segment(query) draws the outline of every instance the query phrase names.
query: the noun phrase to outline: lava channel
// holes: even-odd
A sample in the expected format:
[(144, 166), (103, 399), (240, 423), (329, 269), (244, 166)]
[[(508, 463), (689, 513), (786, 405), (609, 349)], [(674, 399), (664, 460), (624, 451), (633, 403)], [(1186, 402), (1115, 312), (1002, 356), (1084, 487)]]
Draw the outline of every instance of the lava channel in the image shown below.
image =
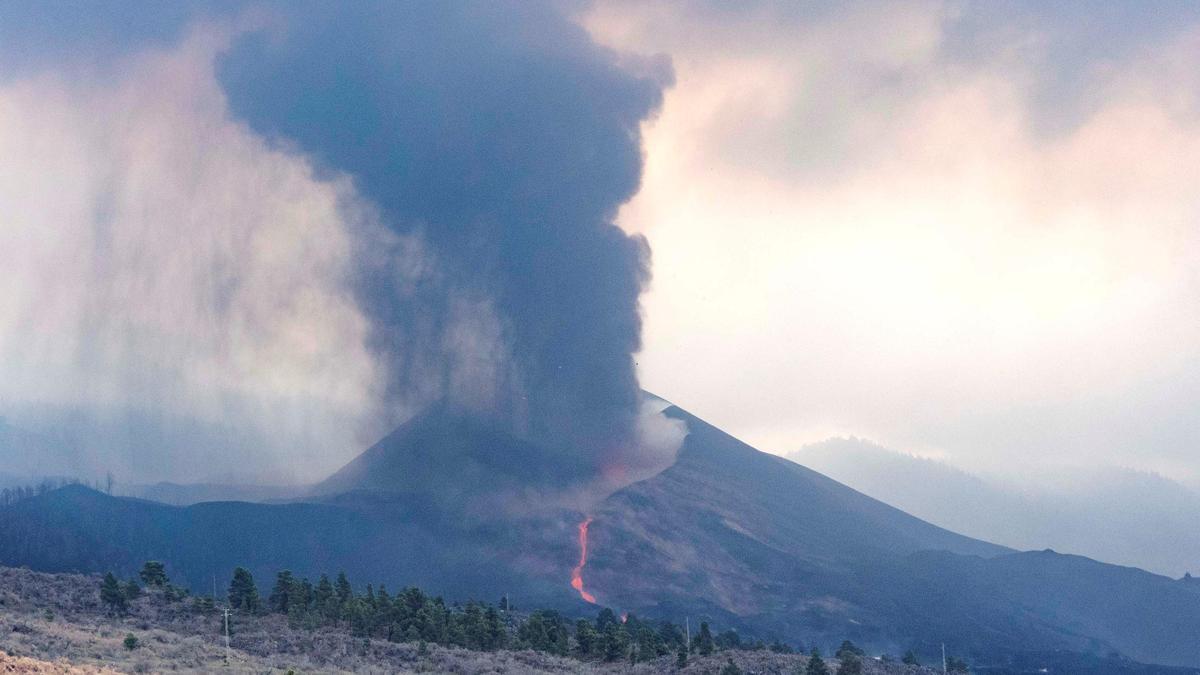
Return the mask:
[(595, 597), (584, 589), (583, 582), (582, 573), (587, 561), (588, 545), (588, 528), (593, 519), (589, 516), (578, 524), (578, 541), (580, 553), (579, 562), (572, 570), (571, 587), (577, 591), (582, 599), (591, 604), (596, 604)]

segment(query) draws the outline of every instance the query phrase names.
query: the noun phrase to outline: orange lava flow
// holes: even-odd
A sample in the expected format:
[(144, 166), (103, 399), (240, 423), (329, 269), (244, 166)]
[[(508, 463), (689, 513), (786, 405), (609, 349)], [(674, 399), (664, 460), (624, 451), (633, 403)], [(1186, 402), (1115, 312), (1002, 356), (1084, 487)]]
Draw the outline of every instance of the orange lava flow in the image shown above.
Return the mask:
[(585, 591), (583, 585), (582, 572), (587, 561), (588, 539), (588, 528), (593, 519), (589, 516), (578, 524), (578, 538), (580, 553), (579, 563), (572, 569), (571, 587), (577, 591), (582, 599), (591, 604), (596, 604), (595, 598), (592, 594)]

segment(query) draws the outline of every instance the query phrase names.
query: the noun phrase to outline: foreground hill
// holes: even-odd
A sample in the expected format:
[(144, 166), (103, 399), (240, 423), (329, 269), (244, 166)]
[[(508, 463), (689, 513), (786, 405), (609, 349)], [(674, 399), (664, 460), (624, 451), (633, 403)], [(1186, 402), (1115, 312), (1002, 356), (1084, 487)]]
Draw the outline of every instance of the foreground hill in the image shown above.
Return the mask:
[[(38, 570), (91, 573), (114, 569), (128, 576), (147, 559), (165, 560), (172, 578), (195, 590), (210, 589), (214, 579), (222, 581), (235, 566), (244, 565), (263, 578), (285, 567), (310, 578), (329, 570), (344, 570), (355, 578), (376, 580), (394, 585), (418, 585), (459, 597), (489, 597), (499, 589), (525, 590), (531, 583), (510, 566), (504, 555), (504, 533), (478, 529), (461, 530), (421, 504), (355, 495), (344, 503), (259, 504), (240, 502), (214, 502), (178, 507), (125, 497), (114, 497), (75, 484), (0, 509), (0, 564), (25, 565)], [(572, 548), (568, 531), (561, 532), (559, 573), (566, 576)]]
[(1050, 552), (1020, 553), (938, 528), (787, 460), (759, 452), (675, 407), (666, 413), (687, 423), (689, 432), (676, 463), (661, 474), (614, 493), (584, 513), (547, 500), (518, 499), (519, 508), (475, 509), (505, 503), (501, 496), (535, 494), (575, 467), (560, 468), (543, 451), (489, 429), (485, 424), (436, 410), (404, 426), (315, 490), (310, 503), (266, 504), (223, 502), (173, 507), (70, 487), (0, 509), (0, 563), (47, 570), (92, 572), (113, 569), (129, 574), (146, 559), (165, 560), (173, 577), (200, 591), (236, 565), (247, 565), (261, 579), (284, 567), (304, 576), (344, 568), (352, 577), (400, 586), (413, 583), (453, 598), (495, 599), (502, 593), (576, 614), (592, 610), (569, 583), (579, 559), (579, 527), (589, 515), (587, 562), (579, 569), (580, 585), (599, 603), (647, 617), (701, 620), (827, 649), (848, 637), (878, 653), (913, 649), (932, 659), (943, 641), (978, 664), (998, 664), (1021, 653), (1123, 654), (1139, 661), (1200, 666), (1200, 591), (1188, 584), (1144, 572)]

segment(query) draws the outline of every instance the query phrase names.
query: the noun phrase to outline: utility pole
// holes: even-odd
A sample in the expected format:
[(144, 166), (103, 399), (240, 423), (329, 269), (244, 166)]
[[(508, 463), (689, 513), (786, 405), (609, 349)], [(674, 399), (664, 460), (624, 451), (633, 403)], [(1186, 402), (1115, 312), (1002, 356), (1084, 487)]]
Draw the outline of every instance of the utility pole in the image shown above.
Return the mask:
[(690, 617), (685, 616), (686, 645), (685, 646), (686, 650), (690, 655)]
[(945, 644), (943, 641), (942, 645), (942, 656), (943, 674), (945, 675), (947, 672), (947, 664)]
[(231, 611), (229, 608), (222, 608), (224, 619), (224, 627), (225, 647), (226, 651), (225, 658), (227, 664), (230, 660), (230, 642), (229, 619)]

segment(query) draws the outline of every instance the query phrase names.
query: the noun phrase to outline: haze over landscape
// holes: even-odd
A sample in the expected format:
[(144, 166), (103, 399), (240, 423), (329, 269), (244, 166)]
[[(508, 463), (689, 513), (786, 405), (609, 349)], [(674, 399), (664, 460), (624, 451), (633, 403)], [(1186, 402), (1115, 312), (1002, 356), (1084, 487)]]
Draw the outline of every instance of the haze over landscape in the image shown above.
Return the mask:
[[(1193, 3), (915, 3), (844, 6), (819, 3), (767, 3), (735, 9), (714, 3), (676, 12), (673, 3), (599, 4), (587, 22), (607, 44), (671, 55), (677, 77), (658, 119), (646, 126), (647, 165), (643, 189), (621, 213), (624, 227), (645, 233), (655, 251), (655, 281), (645, 300), (648, 330), (641, 362), (644, 383), (767, 449), (782, 454), (833, 435), (855, 435), (975, 469), (1023, 469), (1027, 475), (1061, 467), (1119, 466), (1158, 472), (1198, 488), (1197, 423), (1191, 409), (1197, 393), (1197, 194), (1189, 177), (1198, 163), (1196, 62), (1200, 21)], [(715, 367), (693, 367), (700, 356)]]
[[(309, 670), (471, 669), (425, 643), (515, 660), (522, 649), (567, 660), (524, 662), (531, 672), (571, 672), (617, 662), (696, 671), (815, 668), (817, 647), (841, 669), (915, 673), (946, 641), (979, 672), (1191, 672), (1200, 665), (1200, 503), (1200, 191), (1200, 5), (1184, 2), (677, 2), (609, 0), (421, 3), (242, 0), (75, 3), (0, 2), (0, 249), (0, 559), (13, 590), (0, 589), (0, 653), (136, 669), (136, 646), (90, 657), (71, 639), (157, 622), (165, 645), (216, 620), (218, 579), (230, 604), (266, 621), (237, 657), (286, 671), (300, 643)], [(87, 575), (133, 576), (156, 560), (178, 589), (149, 570), (150, 595), (115, 596)], [(353, 657), (304, 639), (306, 630), (395, 644)], [(156, 660), (206, 671), (220, 655), (205, 646), (186, 658), (153, 646)], [(702, 645), (675, 634), (694, 619), (738, 637)], [(299, 580), (346, 572), (336, 604)], [(378, 586), (429, 591), (392, 606)], [(264, 603), (241, 607), (254, 576)]]

